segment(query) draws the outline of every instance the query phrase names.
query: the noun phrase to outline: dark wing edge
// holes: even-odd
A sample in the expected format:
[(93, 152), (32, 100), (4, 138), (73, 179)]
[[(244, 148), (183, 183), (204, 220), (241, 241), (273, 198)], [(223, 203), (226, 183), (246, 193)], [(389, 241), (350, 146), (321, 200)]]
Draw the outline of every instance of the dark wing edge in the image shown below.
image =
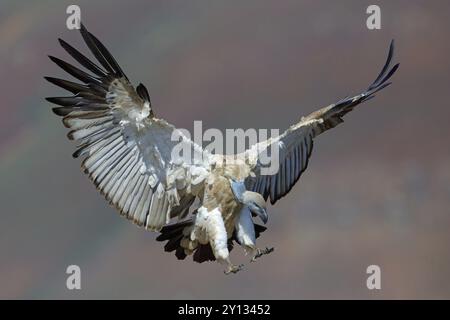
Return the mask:
[[(150, 183), (152, 176), (141, 171), (144, 164), (142, 155), (139, 150), (139, 136), (130, 136), (124, 132), (126, 128), (121, 124), (122, 120), (145, 124), (144, 115), (140, 121), (129, 118), (128, 111), (138, 112), (147, 111), (151, 119), (153, 115), (150, 106), (150, 98), (147, 90), (141, 83), (135, 90), (114, 58), (100, 41), (81, 24), (80, 32), (86, 44), (101, 66), (98, 66), (76, 49), (60, 38), (59, 42), (65, 51), (84, 67), (90, 74), (56, 57), (49, 56), (50, 60), (82, 83), (78, 83), (53, 77), (44, 77), (47, 81), (72, 93), (70, 97), (50, 97), (45, 100), (59, 106), (52, 109), (56, 115), (63, 117), (63, 124), (69, 129), (68, 138), (80, 142), (72, 157), (85, 156), (82, 163), (82, 168), (105, 198), (125, 216), (137, 224), (151, 230), (158, 230), (171, 218), (176, 214), (186, 214), (188, 208), (180, 206), (169, 207), (169, 197), (160, 182)], [(185, 197), (180, 200), (180, 204), (191, 206), (193, 198)]]
[(280, 153), (280, 164), (278, 172), (273, 175), (260, 175), (256, 172), (256, 178), (249, 178), (247, 185), (250, 190), (260, 193), (266, 201), (270, 198), (271, 204), (274, 204), (289, 192), (299, 179), (302, 173), (307, 169), (313, 146), (313, 139), (320, 134), (334, 127), (343, 122), (343, 116), (352, 110), (358, 105), (375, 97), (376, 93), (385, 88), (391, 84), (390, 79), (397, 70), (400, 64), (398, 63), (391, 67), (394, 51), (394, 39), (390, 44), (387, 59), (381, 71), (373, 83), (363, 92), (351, 98), (347, 97), (331, 105), (314, 112), (307, 116), (302, 118), (300, 122), (292, 126), (281, 135), (273, 142), (279, 144), (281, 150)]
[(389, 81), (401, 64), (398, 63), (391, 67), (392, 60), (394, 53), (394, 40), (392, 40), (390, 44), (387, 59), (381, 71), (373, 83), (363, 92), (353, 97), (348, 97), (341, 100), (336, 103), (312, 113), (301, 120), (305, 122), (312, 120), (318, 120), (322, 122), (318, 124), (319, 132), (316, 128), (315, 136), (329, 129), (333, 128), (338, 124), (343, 122), (343, 116), (352, 110), (358, 105), (375, 97), (375, 94), (393, 83)]
[[(64, 50), (87, 70), (94, 74), (94, 76), (56, 57), (49, 55), (50, 60), (72, 76), (84, 83), (81, 84), (70, 81), (52, 77), (44, 77), (47, 81), (68, 91), (75, 95), (68, 97), (52, 97), (46, 98), (47, 101), (62, 106), (53, 108), (54, 113), (64, 117), (73, 111), (101, 111), (109, 108), (106, 98), (110, 86), (113, 81), (119, 79), (131, 89), (134, 91), (127, 77), (120, 67), (115, 59), (101, 42), (81, 24), (80, 32), (84, 40), (91, 52), (103, 68), (99, 67), (83, 54), (62, 39), (58, 39), (60, 44)], [(150, 102), (150, 98), (147, 90), (141, 83), (137, 89), (138, 96), (144, 101)]]

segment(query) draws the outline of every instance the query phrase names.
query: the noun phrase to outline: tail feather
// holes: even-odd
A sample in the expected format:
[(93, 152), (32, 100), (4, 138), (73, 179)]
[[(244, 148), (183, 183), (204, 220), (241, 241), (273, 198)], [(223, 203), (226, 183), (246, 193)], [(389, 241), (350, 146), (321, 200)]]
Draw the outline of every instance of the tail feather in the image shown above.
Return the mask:
[[(167, 252), (175, 252), (176, 257), (180, 260), (184, 260), (187, 256), (185, 249), (181, 245), (181, 240), (185, 237), (184, 232), (185, 228), (189, 228), (193, 226), (195, 220), (191, 218), (191, 219), (173, 224), (165, 226), (161, 229), (160, 234), (156, 239), (158, 241), (167, 241), (163, 249)], [(210, 244), (198, 244), (193, 253), (193, 261), (200, 263), (207, 261), (214, 261), (216, 260)], [(258, 238), (262, 232), (266, 231), (266, 227), (254, 223), (256, 239)], [(228, 240), (228, 250), (231, 251), (234, 246), (234, 241), (238, 242), (235, 234)]]
[(184, 260), (187, 256), (184, 249), (181, 245), (181, 241), (183, 238), (183, 232), (186, 227), (192, 226), (194, 222), (193, 219), (191, 219), (184, 221), (170, 225), (164, 226), (160, 231), (161, 234), (155, 239), (158, 241), (164, 241), (168, 240), (164, 247), (165, 252), (170, 252), (175, 251), (176, 257), (180, 260)]

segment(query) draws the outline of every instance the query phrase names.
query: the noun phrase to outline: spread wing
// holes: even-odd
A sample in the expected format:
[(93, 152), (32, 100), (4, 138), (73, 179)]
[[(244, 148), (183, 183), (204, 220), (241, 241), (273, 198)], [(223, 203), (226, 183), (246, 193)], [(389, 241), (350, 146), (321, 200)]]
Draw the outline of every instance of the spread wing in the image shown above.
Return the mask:
[[(134, 88), (116, 61), (98, 39), (81, 26), (81, 35), (100, 65), (97, 65), (63, 40), (59, 40), (62, 47), (90, 73), (81, 70), (57, 58), (50, 56), (51, 60), (72, 76), (83, 83), (78, 83), (46, 76), (48, 81), (72, 93), (71, 97), (58, 97), (46, 98), (49, 102), (60, 105), (52, 110), (58, 115), (62, 116), (64, 125), (72, 130), (68, 134), (69, 139), (78, 141), (79, 145), (73, 156), (84, 157), (82, 168), (109, 202), (115, 206), (122, 214), (135, 223), (152, 230), (160, 230), (173, 216), (184, 217), (189, 213), (189, 208), (195, 200), (196, 189), (201, 188), (201, 183), (209, 171), (209, 154), (196, 145), (181, 132), (165, 121), (154, 116), (148, 92), (142, 84)], [(182, 150), (189, 150), (190, 152), (173, 153), (175, 146)]]
[[(313, 141), (316, 136), (334, 127), (343, 122), (343, 116), (347, 113), (353, 110), (354, 107), (374, 97), (374, 94), (391, 84), (388, 81), (400, 65), (397, 64), (391, 68), (391, 63), (394, 50), (394, 44), (392, 40), (387, 60), (382, 70), (376, 79), (365, 91), (360, 94), (350, 98), (346, 98), (336, 103), (314, 112), (307, 116), (302, 118), (299, 122), (288, 129), (281, 135), (275, 138), (264, 141), (253, 146), (245, 152), (245, 156), (253, 170), (254, 177), (249, 176), (246, 181), (247, 188), (261, 194), (266, 201), (269, 197), (272, 204), (287, 194), (299, 179), (302, 173), (306, 170), (313, 147)], [(263, 168), (267, 168), (267, 165), (263, 165), (262, 156), (269, 157), (271, 148), (278, 148), (278, 156), (279, 164), (275, 174), (263, 174)]]

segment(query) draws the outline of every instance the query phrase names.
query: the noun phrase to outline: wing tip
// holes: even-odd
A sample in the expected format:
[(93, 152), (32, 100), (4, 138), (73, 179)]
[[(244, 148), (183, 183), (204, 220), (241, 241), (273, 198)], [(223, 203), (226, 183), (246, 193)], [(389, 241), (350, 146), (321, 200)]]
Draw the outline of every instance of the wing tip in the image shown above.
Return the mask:
[(58, 116), (62, 116), (63, 117), (67, 115), (67, 112), (65, 112), (63, 107), (54, 107), (53, 109), (52, 107), (52, 112)]
[(136, 87), (136, 91), (140, 97), (151, 105), (150, 96), (146, 87), (141, 83)]

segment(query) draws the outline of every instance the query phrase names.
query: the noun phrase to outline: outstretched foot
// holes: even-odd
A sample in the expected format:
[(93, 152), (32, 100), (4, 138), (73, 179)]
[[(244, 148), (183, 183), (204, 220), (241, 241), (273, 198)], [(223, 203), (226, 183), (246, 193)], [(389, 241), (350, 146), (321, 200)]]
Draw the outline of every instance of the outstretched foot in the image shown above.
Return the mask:
[(251, 262), (255, 262), (256, 260), (257, 259), (264, 255), (266, 255), (274, 251), (274, 249), (273, 247), (269, 248), (267, 247), (264, 249), (256, 249), (256, 254), (252, 257)]
[(231, 264), (230, 264), (224, 272), (225, 274), (236, 273), (243, 269), (244, 265), (243, 264), (237, 265), (239, 266)]

